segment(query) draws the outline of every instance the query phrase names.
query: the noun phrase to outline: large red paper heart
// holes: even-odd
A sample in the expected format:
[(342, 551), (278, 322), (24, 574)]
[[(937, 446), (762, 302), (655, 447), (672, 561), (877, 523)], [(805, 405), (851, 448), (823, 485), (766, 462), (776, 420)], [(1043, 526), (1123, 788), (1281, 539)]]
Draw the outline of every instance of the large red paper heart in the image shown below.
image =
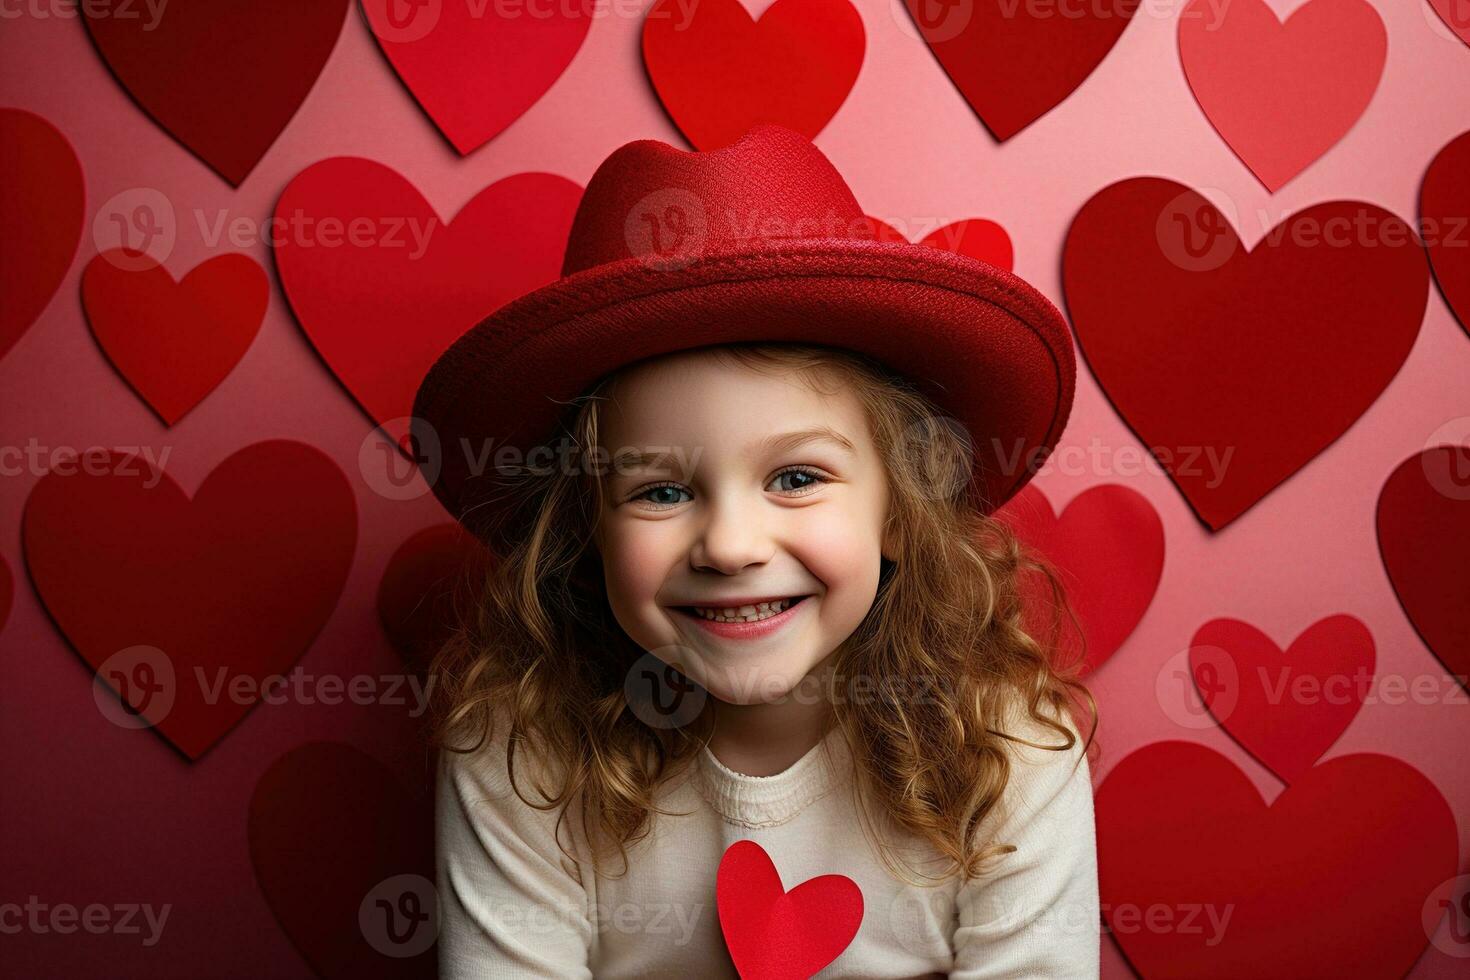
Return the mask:
[(1264, 0), (1237, 0), (1221, 5), (1212, 0), (1194, 0), (1179, 16), (1179, 49), (1185, 75), (1199, 105), (1222, 138), (1268, 189), (1274, 192), (1326, 152), (1361, 116), (1379, 83), (1387, 52), (1387, 35), (1380, 16), (1365, 0), (1312, 0), (1296, 8), (1283, 24)]
[(1470, 585), (1470, 450), (1463, 446), (1439, 446), (1410, 457), (1398, 465), (1382, 487), (1377, 504), (1376, 526), (1379, 549), (1391, 584), (1406, 615), (1426, 645), (1463, 687), (1470, 691)]
[(1466, 4), (1464, 0), (1429, 0), (1430, 5), (1446, 27), (1463, 42), (1470, 45), (1470, 4)]
[(694, 5), (675, 0), (657, 0), (646, 15), (642, 38), (643, 57), (650, 80), (673, 122), (697, 150), (712, 150), (732, 143), (755, 124), (779, 123), (814, 139), (843, 104), (857, 77), (863, 61), (866, 40), (861, 18), (849, 0), (776, 0), (756, 21), (740, 0), (702, 0)]
[(2, 358), (42, 313), (70, 268), (80, 237), (84, 214), (85, 191), (81, 166), (67, 138), (42, 117), (20, 109), (0, 108), (0, 252), (4, 257), (0, 267), (0, 353)]
[(414, 534), (395, 551), (380, 583), (377, 601), (380, 620), (388, 637), (405, 662), (422, 672), (455, 628), (461, 612), (474, 600), (488, 566), (489, 555), (483, 544), (456, 521), (431, 526)]
[(563, 178), (540, 172), (507, 177), (478, 193), (449, 224), (443, 223), (417, 189), (395, 171), (367, 159), (338, 157), (316, 163), (293, 178), (275, 209), (280, 227), (295, 229), (278, 237), (274, 251), (280, 281), (300, 324), (326, 363), (362, 407), (401, 446), (405, 446), (415, 391), (433, 361), (461, 334), (505, 303), (558, 278), (581, 187)]
[(1458, 842), (1454, 813), (1436, 788), (1418, 771), (1399, 760), (1376, 754), (1341, 755), (1309, 770), (1267, 806), (1252, 783), (1227, 758), (1201, 745), (1169, 740), (1147, 746), (1121, 760), (1096, 792), (1100, 894), (1108, 926), (1137, 973), (1142, 977), (1235, 980), (1239, 978), (1403, 977), (1429, 941), (1420, 920), (1422, 907), (1435, 887), (1455, 874)]
[(93, 0), (81, 5), (89, 35), (113, 74), (149, 116), (232, 185), (240, 185), (294, 115), (321, 72), (340, 35), (348, 8), (348, 0), (194, 0), (157, 9), (131, 0)]
[(401, 0), (363, 0), (362, 7), (374, 37), (401, 79), (432, 120), (461, 154), (468, 154), (504, 130), (536, 103), (562, 74), (585, 40), (593, 15), (591, 0), (574, 0), (539, 7), (486, 9), (488, 0), (402, 4)]
[[(69, 642), (126, 704), (190, 759), (198, 759), (255, 705), (269, 679), (285, 673), (312, 643), (339, 600), (356, 544), (356, 507), (352, 489), (337, 465), (320, 451), (295, 441), (275, 440), (253, 444), (231, 455), (206, 476), (191, 500), (170, 475), (138, 456), (100, 450), (65, 459), (38, 481), (27, 500), (23, 520), (25, 559), (39, 596)], [(142, 645), (161, 652), (141, 661), (128, 652)]]
[(1023, 6), (1019, 0), (976, 0), (962, 3), (927, 0), (903, 0), (920, 35), (972, 109), (997, 140), (1005, 141), (1062, 102), (1085, 80), (1112, 49), (1138, 7), (1138, 0), (1118, 0), (1112, 3), (1045, 6)]
[(1191, 675), (1205, 706), (1237, 743), (1287, 784), (1294, 783), (1332, 746), (1357, 714), (1372, 683), (1376, 664), (1376, 650), (1372, 635), (1359, 619), (1346, 614), (1327, 617), (1307, 628), (1284, 650), (1259, 629), (1240, 620), (1216, 619), (1202, 625), (1192, 639), (1189, 654)]
[(852, 942), (862, 921), (864, 912), (862, 892), (853, 880), (840, 874), (818, 875), (785, 892), (779, 874), (766, 851), (755, 841), (746, 839), (734, 842), (724, 853), (717, 872), (717, 903), (720, 922), (727, 949), (742, 980), (806, 980), (831, 962)]
[(152, 258), (130, 249), (114, 249), (94, 257), (82, 276), (82, 300), (93, 334), (115, 367), (167, 426), (175, 424), (228, 376), (256, 336), (267, 308), (269, 285), (265, 272), (256, 261), (240, 253), (220, 255), (197, 266), (178, 282)]
[[(1086, 670), (1092, 672), (1108, 660), (1131, 634), (1151, 604), (1161, 578), (1165, 554), (1164, 527), (1152, 505), (1141, 494), (1121, 485), (1100, 485), (1078, 494), (1058, 517), (1044, 494), (1033, 486), (1026, 487), (996, 515), (1010, 524), (1021, 539), (1057, 566), (1069, 599), (1081, 623), (1086, 644)], [(1031, 610), (1047, 609), (1053, 598), (1036, 583), (1028, 583), (1035, 591)]]
[(1363, 202), (1337, 201), (1319, 204), (1288, 217), (1246, 253), (1226, 218), (1204, 196), (1167, 179), (1125, 179), (1098, 192), (1080, 209), (1069, 230), (1062, 260), (1066, 302), (1085, 359), (1116, 409), (1155, 455), (1204, 523), (1216, 530), (1227, 525), (1334, 441), (1373, 403), (1398, 370), (1416, 339), (1427, 303), (1427, 261), (1411, 227), (1385, 210)]
[(1426, 171), (1420, 190), (1421, 229), (1438, 285), (1445, 300), (1463, 328), (1470, 332), (1470, 222), (1466, 221), (1470, 213), (1470, 131), (1466, 131), (1449, 142), (1435, 157)]
[[(1011, 240), (1002, 226), (995, 222), (984, 219), (964, 219), (940, 227), (924, 236), (917, 244), (941, 249), (968, 256), (1011, 272), (1013, 264), (1013, 252)], [(910, 241), (902, 232), (880, 219), (868, 216), (868, 222), (874, 238), (879, 241), (904, 242)]]
[(282, 929), (317, 975), (324, 978), (432, 977), (438, 904), (433, 886), (431, 799), (423, 786), (408, 792), (385, 766), (355, 747), (337, 742), (310, 742), (283, 755), (261, 777), (250, 799), (248, 819), (249, 849), (257, 881)]

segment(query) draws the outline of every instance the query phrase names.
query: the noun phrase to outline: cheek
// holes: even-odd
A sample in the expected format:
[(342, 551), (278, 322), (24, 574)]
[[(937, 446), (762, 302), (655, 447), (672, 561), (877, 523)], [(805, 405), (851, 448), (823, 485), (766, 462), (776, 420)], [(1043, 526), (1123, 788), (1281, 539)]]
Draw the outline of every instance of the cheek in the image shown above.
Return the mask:
[(793, 541), (793, 551), (806, 568), (824, 583), (828, 591), (827, 603), (833, 612), (842, 614), (842, 618), (860, 621), (870, 607), (877, 588), (881, 558), (881, 522), (867, 505), (860, 507), (833, 509), (802, 521)]
[(647, 606), (654, 602), (659, 588), (665, 579), (672, 553), (666, 535), (659, 533), (662, 529), (646, 524), (640, 527), (616, 526), (609, 528), (601, 543), (604, 574), (610, 604), (619, 618), (646, 612)]

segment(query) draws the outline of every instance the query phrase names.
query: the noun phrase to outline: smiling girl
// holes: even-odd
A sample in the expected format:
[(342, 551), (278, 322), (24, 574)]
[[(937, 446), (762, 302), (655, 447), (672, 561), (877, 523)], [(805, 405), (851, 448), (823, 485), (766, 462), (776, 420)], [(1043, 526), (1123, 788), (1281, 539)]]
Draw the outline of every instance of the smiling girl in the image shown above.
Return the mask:
[[(765, 125), (724, 150), (688, 154), (649, 140), (621, 147), (593, 175), (572, 230), (563, 279), (503, 308), (457, 341), (427, 376), (413, 412), (421, 466), (439, 498), (497, 557), (460, 632), (436, 658), (443, 752), (438, 819), (442, 977), (736, 977), (924, 977), (1098, 977), (1099, 909), (1089, 762), (1096, 707), (1058, 643), (1068, 606), (1052, 568), (1023, 548), (993, 512), (1022, 487), (1065, 427), (1075, 371), (1069, 338), (1056, 308), (1024, 281), (982, 262), (923, 246), (875, 241), (852, 195), (825, 157), (797, 133)], [(741, 839), (764, 848), (788, 892), (811, 877), (843, 875), (862, 893), (862, 918), (845, 946), (813, 963), (809, 939), (821, 923), (778, 908), (760, 949), (727, 948), (715, 892), (722, 857)], [(1076, 721), (1085, 700), (1093, 718), (1085, 740)]]

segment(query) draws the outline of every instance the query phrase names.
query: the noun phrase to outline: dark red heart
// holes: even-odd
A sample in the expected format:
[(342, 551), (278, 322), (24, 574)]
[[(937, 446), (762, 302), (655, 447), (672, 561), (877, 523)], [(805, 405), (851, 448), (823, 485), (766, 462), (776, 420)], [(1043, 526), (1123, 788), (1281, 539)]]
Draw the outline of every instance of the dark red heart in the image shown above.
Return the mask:
[(1082, 351), (1095, 377), (1131, 429), (1145, 442), (1203, 522), (1216, 531), (1234, 520), (1340, 436), (1377, 398), (1400, 367), (1417, 337), (1427, 301), (1427, 262), (1412, 228), (1391, 213), (1364, 202), (1336, 201), (1316, 205), (1287, 218), (1247, 253), (1226, 218), (1200, 194), (1163, 178), (1131, 178), (1103, 189), (1085, 204), (1071, 225), (1062, 257), (1066, 301)]
[[(356, 544), (356, 507), (352, 489), (337, 465), (320, 451), (295, 441), (273, 440), (251, 445), (231, 455), (207, 475), (191, 500), (171, 476), (140, 457), (104, 450), (69, 458), (39, 480), (27, 500), (23, 520), (25, 558), (34, 587), (56, 623), (82, 657), (127, 704), (188, 758), (198, 759), (253, 708), (269, 678), (286, 673), (317, 637), (340, 597)], [(159, 649), (162, 659), (142, 664), (112, 659), (142, 644)]]
[(257, 881), (282, 929), (313, 970), (322, 978), (433, 977), (437, 911), (432, 854), (432, 800), (423, 786), (408, 792), (386, 767), (357, 748), (338, 742), (311, 742), (282, 755), (259, 779), (249, 803), (248, 828), (250, 855)]
[(380, 583), (377, 602), (380, 620), (390, 640), (405, 662), (422, 672), (457, 625), (462, 610), (477, 595), (490, 558), (482, 543), (455, 521), (428, 527), (414, 534), (395, 551)]
[(1376, 650), (1372, 635), (1362, 622), (1351, 615), (1336, 615), (1319, 620), (1294, 639), (1285, 650), (1253, 625), (1234, 619), (1216, 619), (1205, 624), (1194, 634), (1189, 653), (1191, 674), (1205, 706), (1237, 743), (1287, 784), (1294, 783), (1332, 746), (1358, 713), (1376, 670)]
[(755, 840), (738, 840), (726, 850), (719, 865), (716, 884), (718, 913), (725, 943), (742, 980), (806, 980), (830, 963), (851, 943), (861, 923), (864, 911), (862, 893), (854, 880), (839, 874), (820, 875), (785, 891), (778, 873), (768, 854)]
[(5, 355), (43, 312), (65, 276), (76, 252), (84, 218), (85, 190), (81, 166), (67, 138), (42, 117), (20, 109), (0, 108), (0, 254), (5, 255), (0, 267), (0, 358)]
[(155, 17), (150, 7), (131, 0), (91, 0), (81, 6), (89, 34), (112, 73), (149, 116), (232, 185), (239, 185), (264, 155), (298, 109), (324, 67), (345, 22), (349, 0), (197, 0), (169, 6)]
[(963, 3), (903, 0), (920, 35), (967, 102), (998, 141), (1005, 141), (1063, 101), (1087, 78), (1116, 43), (1138, 6), (1138, 0), (1048, 8), (1051, 17), (1021, 4), (1021, 0), (980, 0)]
[(1420, 190), (1420, 210), (1423, 235), (1435, 276), (1444, 299), (1465, 330), (1470, 331), (1470, 177), (1470, 130), (1459, 135), (1442, 148), (1428, 167)]
[(82, 276), (83, 305), (92, 331), (112, 364), (167, 425), (175, 424), (228, 376), (255, 338), (267, 308), (269, 285), (265, 272), (253, 259), (238, 253), (217, 256), (195, 267), (180, 282), (152, 258), (130, 249), (114, 249), (94, 257)]
[(1296, 7), (1283, 22), (1264, 0), (1237, 0), (1225, 5), (1208, 0), (1193, 0), (1179, 16), (1179, 54), (1190, 89), (1213, 127), (1269, 191), (1274, 192), (1324, 154), (1346, 134), (1366, 109), (1379, 83), (1389, 44), (1382, 19), (1366, 0), (1311, 0)]
[[(1013, 265), (1013, 252), (1011, 240), (1002, 226), (986, 219), (964, 219), (938, 228), (926, 235), (917, 243), (965, 255), (1009, 271)], [(880, 241), (905, 242), (909, 240), (902, 232), (882, 220), (868, 216), (874, 238)]]
[(562, 74), (585, 40), (593, 15), (591, 0), (576, 0), (488, 16), (484, 2), (408, 3), (406, 15), (400, 0), (363, 0), (362, 7), (373, 36), (401, 79), (435, 124), (461, 154), (468, 154), (504, 130), (536, 103)]
[(1109, 929), (1139, 976), (1152, 978), (1403, 977), (1428, 945), (1420, 910), (1435, 887), (1456, 873), (1458, 840), (1454, 813), (1432, 782), (1400, 760), (1374, 754), (1343, 755), (1313, 767), (1267, 806), (1251, 781), (1221, 754), (1197, 744), (1169, 740), (1144, 747), (1121, 760), (1096, 791), (1100, 894)]
[(296, 317), (325, 362), (371, 418), (378, 422), (403, 447), (415, 393), (430, 364), (461, 334), (503, 304), (558, 277), (581, 188), (563, 178), (544, 173), (517, 174), (482, 190), (446, 225), (413, 185), (393, 170), (367, 159), (339, 157), (313, 164), (290, 182), (275, 211), (282, 227), (298, 229), (281, 235), (274, 252), (279, 277)]
[(1470, 447), (1441, 445), (1405, 459), (1388, 478), (1378, 498), (1376, 522), (1378, 543), (1387, 574), (1406, 615), (1426, 645), (1463, 687), (1470, 691), (1470, 579)]
[[(1078, 494), (1058, 517), (1044, 494), (1033, 486), (1026, 487), (996, 515), (1008, 522), (1022, 539), (1058, 567), (1069, 599), (1082, 625), (1086, 646), (1086, 668), (1092, 672), (1108, 660), (1131, 634), (1151, 604), (1161, 578), (1165, 554), (1164, 527), (1152, 505), (1140, 494), (1122, 485), (1100, 485)], [(1036, 601), (1031, 604), (1031, 610), (1047, 609), (1052, 597), (1038, 582), (1027, 583)]]
[(861, 18), (849, 0), (777, 0), (755, 21), (740, 0), (706, 0), (690, 5), (677, 0), (656, 0), (645, 18), (642, 39), (643, 58), (650, 80), (670, 117), (696, 150), (712, 150), (732, 143), (755, 124), (778, 123), (813, 138), (824, 128), (848, 96), (863, 62), (866, 39)]

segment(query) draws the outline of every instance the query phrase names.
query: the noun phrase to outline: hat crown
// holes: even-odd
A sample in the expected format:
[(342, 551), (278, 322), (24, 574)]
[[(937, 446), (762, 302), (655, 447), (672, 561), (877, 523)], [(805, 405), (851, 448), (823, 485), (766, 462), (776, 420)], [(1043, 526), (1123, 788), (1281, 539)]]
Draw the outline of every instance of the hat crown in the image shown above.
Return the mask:
[(756, 248), (764, 243), (817, 238), (872, 239), (872, 226), (841, 175), (817, 147), (801, 134), (782, 126), (767, 124), (753, 128), (733, 144), (710, 152), (687, 152), (653, 139), (629, 142), (609, 155), (590, 179), (573, 221), (562, 271), (563, 276), (633, 257), (655, 267), (680, 267), (707, 256)]

